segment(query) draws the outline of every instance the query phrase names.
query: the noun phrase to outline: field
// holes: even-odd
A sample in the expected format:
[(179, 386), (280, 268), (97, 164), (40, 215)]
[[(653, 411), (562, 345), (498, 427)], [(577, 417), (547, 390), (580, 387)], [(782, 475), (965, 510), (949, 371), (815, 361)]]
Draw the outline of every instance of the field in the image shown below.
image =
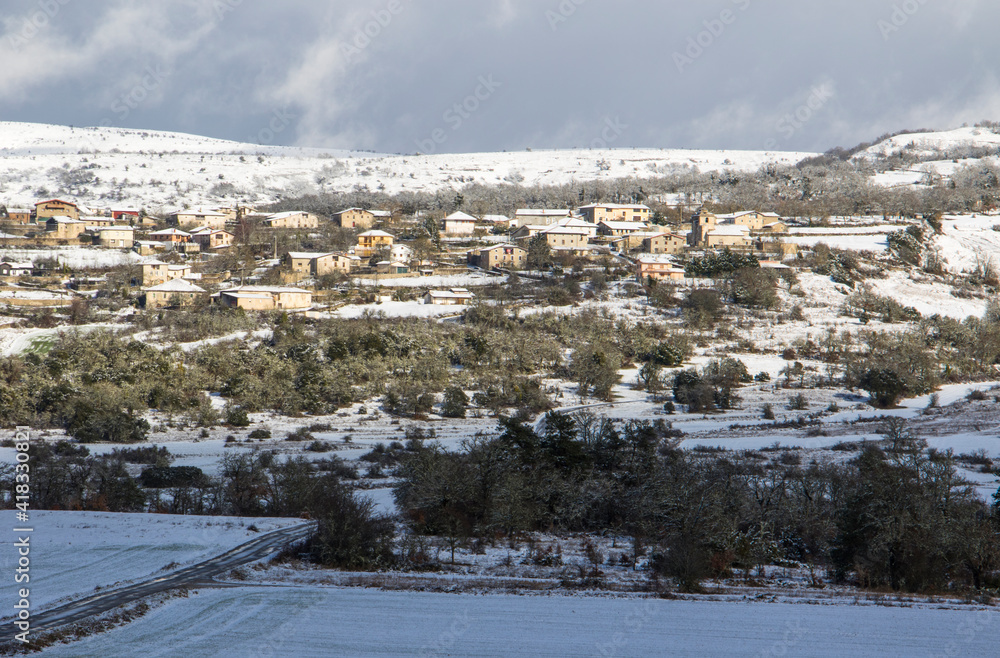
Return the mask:
[[(262, 532), (294, 524), (294, 519), (239, 519), (224, 517), (174, 517), (166, 515), (116, 514), (75, 512), (35, 511), (30, 514), (35, 532), (31, 535), (31, 582), (32, 602), (36, 610), (64, 599), (71, 599), (92, 593), (95, 589), (147, 578), (162, 570), (171, 570), (212, 557), (251, 539), (259, 533), (247, 529), (253, 524)], [(0, 555), (0, 567), (12, 572), (16, 564), (16, 557), (12, 551), (3, 551)], [(4, 598), (12, 601), (16, 585), (12, 579), (4, 587)], [(8, 526), (14, 526), (14, 511), (3, 511), (3, 517)]]
[(173, 601), (126, 627), (65, 647), (54, 646), (40, 655), (56, 657), (113, 656), (371, 656), (652, 656), (933, 656), (993, 654), (1000, 625), (1000, 614), (995, 609), (957, 608), (951, 606), (877, 607), (866, 605), (817, 606), (768, 601), (704, 602), (549, 596), (475, 596), (313, 588), (250, 588), (200, 591), (188, 599)]

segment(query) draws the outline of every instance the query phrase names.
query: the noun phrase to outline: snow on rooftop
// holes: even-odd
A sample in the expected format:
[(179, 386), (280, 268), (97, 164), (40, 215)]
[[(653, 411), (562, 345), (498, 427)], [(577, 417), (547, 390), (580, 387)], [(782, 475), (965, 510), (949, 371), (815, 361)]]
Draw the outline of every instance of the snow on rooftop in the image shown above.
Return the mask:
[(148, 291), (159, 292), (194, 293), (205, 293), (205, 290), (197, 286), (182, 278), (173, 279), (164, 283), (144, 289)]

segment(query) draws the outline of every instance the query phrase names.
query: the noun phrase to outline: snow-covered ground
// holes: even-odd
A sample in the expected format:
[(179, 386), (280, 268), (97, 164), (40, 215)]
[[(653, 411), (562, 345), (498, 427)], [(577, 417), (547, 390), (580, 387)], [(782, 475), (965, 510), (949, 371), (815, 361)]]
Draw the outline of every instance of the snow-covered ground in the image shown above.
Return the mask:
[[(379, 287), (392, 288), (436, 288), (469, 287), (483, 286), (504, 281), (507, 277), (483, 272), (474, 272), (469, 274), (437, 275), (398, 278), (378, 278), (377, 283)], [(354, 279), (354, 285), (375, 287), (376, 281), (374, 277)]]
[[(493, 184), (515, 181), (528, 185), (652, 176), (687, 167), (707, 171), (754, 171), (769, 163), (791, 165), (815, 154), (753, 151), (701, 151), (674, 149), (650, 149), (531, 151), (501, 153), (417, 155), (386, 155), (330, 150), (252, 145), (174, 133), (108, 128), (75, 128), (24, 123), (0, 122), (0, 197), (10, 208), (27, 207), (37, 201), (39, 187), (55, 193), (66, 170), (76, 170), (100, 179), (87, 182), (78, 202), (100, 208), (121, 204), (118, 194), (125, 194), (126, 204), (157, 212), (164, 208), (234, 201), (264, 203), (285, 197), (327, 190), (349, 190), (358, 185), (391, 193), (406, 191), (432, 191), (474, 183)], [(233, 188), (212, 191), (221, 182), (232, 184)]]
[(878, 607), (863, 605), (802, 605), (769, 601), (715, 602), (549, 596), (480, 596), (327, 588), (248, 588), (200, 591), (189, 598), (173, 600), (127, 626), (66, 646), (55, 646), (40, 654), (46, 656), (142, 656), (155, 657), (178, 656), (524, 656), (894, 656), (995, 655), (1000, 611), (975, 607), (956, 609), (944, 606)]
[(433, 318), (451, 316), (464, 313), (466, 309), (462, 307), (431, 305), (418, 301), (411, 302), (385, 302), (376, 304), (344, 306), (331, 313), (331, 316), (341, 318), (359, 318), (367, 314), (383, 315), (388, 318), (400, 318), (404, 317), (419, 318)]
[(818, 244), (823, 243), (832, 248), (857, 251), (883, 252), (888, 246), (886, 237), (889, 233), (902, 229), (900, 225), (888, 225), (871, 227), (804, 228), (796, 228), (790, 229), (787, 241), (803, 247), (814, 247)]
[(939, 151), (957, 147), (978, 146), (984, 147), (993, 146), (1000, 146), (1000, 134), (989, 128), (971, 127), (963, 127), (958, 129), (923, 133), (902, 134), (881, 142), (858, 154), (856, 158), (870, 158), (874, 156), (884, 156), (897, 154), (902, 151), (907, 150), (919, 155), (932, 155)]
[(112, 249), (77, 247), (70, 246), (34, 249), (12, 248), (0, 248), (0, 259), (12, 262), (29, 262), (33, 263), (54, 258), (62, 265), (74, 269), (96, 269), (107, 268), (138, 263), (143, 259), (135, 252)]
[[(71, 511), (32, 511), (29, 526), (35, 530), (30, 536), (31, 554), (30, 586), (32, 603), (36, 610), (63, 598), (74, 598), (92, 593), (94, 589), (134, 580), (142, 580), (170, 566), (170, 570), (207, 559), (248, 541), (261, 534), (247, 529), (250, 524), (265, 532), (301, 522), (296, 519), (251, 519), (143, 514), (118, 514)], [(0, 554), (0, 567), (12, 574), (18, 558), (13, 550), (2, 550)], [(0, 517), (8, 528), (24, 526), (15, 522), (13, 511), (2, 511)], [(11, 577), (4, 585), (4, 599), (13, 601), (16, 584)]]

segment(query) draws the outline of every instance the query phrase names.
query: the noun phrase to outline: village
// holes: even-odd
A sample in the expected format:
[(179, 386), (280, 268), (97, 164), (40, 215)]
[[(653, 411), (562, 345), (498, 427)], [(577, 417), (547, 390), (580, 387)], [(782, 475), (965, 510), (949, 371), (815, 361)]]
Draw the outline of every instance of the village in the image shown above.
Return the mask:
[[(135, 208), (90, 209), (72, 201), (54, 199), (37, 202), (32, 210), (0, 208), (0, 274), (7, 287), (0, 300), (11, 306), (62, 306), (97, 289), (100, 279), (100, 268), (75, 268), (49, 255), (95, 250), (120, 252), (130, 267), (128, 295), (148, 309), (214, 304), (247, 311), (303, 312), (330, 305), (332, 288), (355, 282), (376, 288), (391, 280), (412, 279), (411, 288), (419, 287), (423, 277), (460, 275), (470, 269), (490, 272), (531, 271), (586, 265), (626, 270), (641, 286), (655, 281), (684, 282), (686, 259), (712, 250), (757, 255), (762, 267), (785, 268), (782, 261), (796, 258), (800, 247), (786, 239), (790, 224), (775, 213), (748, 211), (716, 215), (703, 208), (694, 213), (688, 224), (665, 224), (663, 213), (642, 204), (592, 204), (573, 209), (518, 209), (510, 217), (494, 215), (475, 216), (459, 211), (437, 219), (421, 211), (410, 217), (390, 210), (351, 207), (326, 218), (304, 210), (261, 214), (243, 205), (176, 210), (159, 217)], [(419, 299), (429, 305), (468, 306), (476, 297), (464, 286), (435, 287), (428, 284)], [(340, 242), (351, 241), (343, 250), (307, 251), (280, 247), (304, 235), (321, 243), (324, 230), (341, 229)], [(23, 286), (32, 289), (33, 295), (18, 295)], [(17, 260), (2, 252), (19, 254)]]

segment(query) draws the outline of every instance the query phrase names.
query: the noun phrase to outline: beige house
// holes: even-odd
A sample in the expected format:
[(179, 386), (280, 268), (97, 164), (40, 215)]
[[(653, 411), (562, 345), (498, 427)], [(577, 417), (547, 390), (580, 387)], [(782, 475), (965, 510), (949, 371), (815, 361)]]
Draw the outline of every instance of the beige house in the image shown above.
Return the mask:
[(685, 270), (676, 265), (672, 260), (667, 257), (650, 255), (641, 257), (636, 262), (636, 272), (638, 281), (642, 283), (650, 279), (658, 281), (666, 280), (675, 281), (683, 281), (685, 278)]
[(7, 222), (11, 223), (24, 225), (30, 223), (32, 218), (32, 212), (28, 210), (8, 210)]
[(687, 245), (686, 239), (682, 236), (672, 233), (663, 233), (655, 236), (647, 237), (643, 240), (642, 247), (644, 252), (650, 254), (678, 254), (683, 252)]
[(80, 207), (74, 203), (64, 201), (57, 199), (46, 201), (35, 203), (35, 211), (36, 223), (40, 220), (56, 217), (68, 217), (74, 219), (79, 219), (80, 215)]
[(565, 228), (581, 229), (586, 231), (590, 239), (593, 239), (597, 237), (599, 233), (599, 228), (597, 225), (591, 224), (581, 219), (574, 217), (569, 217), (559, 221), (556, 225)]
[(702, 246), (706, 248), (744, 250), (752, 248), (753, 242), (751, 238), (749, 229), (745, 226), (741, 225), (720, 225), (708, 231), (705, 235)]
[(528, 252), (520, 246), (504, 244), (470, 251), (467, 255), (467, 265), (487, 270), (500, 269), (519, 269), (524, 266)]
[(116, 221), (110, 217), (85, 216), (80, 217), (80, 221), (84, 223), (89, 231), (90, 230), (104, 228), (114, 226), (116, 225)]
[(251, 311), (294, 310), (305, 310), (312, 307), (312, 292), (296, 288), (243, 286), (219, 292), (219, 301), (223, 306)]
[(520, 209), (516, 211), (514, 219), (512, 221), (512, 226), (517, 227), (521, 227), (529, 225), (539, 225), (544, 226), (556, 224), (561, 220), (571, 217), (572, 213), (570, 209), (556, 209), (552, 210), (542, 209)]
[(192, 267), (187, 264), (169, 264), (158, 261), (149, 261), (141, 263), (143, 280), (143, 285), (148, 286), (155, 286), (175, 279), (190, 278), (192, 275)]
[[(737, 224), (731, 219), (726, 223), (720, 222), (717, 216), (703, 209), (699, 214), (692, 218), (692, 230), (688, 237), (689, 246), (697, 248), (727, 248), (743, 250), (752, 248), (751, 228), (745, 224)], [(745, 219), (746, 223), (756, 220)]]
[(56, 239), (72, 240), (77, 239), (87, 230), (87, 225), (80, 220), (64, 216), (57, 216), (46, 219), (46, 237)]
[(168, 224), (175, 227), (195, 225), (221, 230), (225, 228), (226, 224), (228, 218), (226, 214), (212, 210), (196, 209), (192, 210), (179, 210), (166, 216)]
[(180, 230), (176, 228), (171, 228), (149, 233), (147, 237), (149, 241), (155, 241), (175, 244), (189, 242), (191, 239), (191, 234)]
[(191, 233), (191, 241), (200, 245), (202, 250), (222, 249), (232, 246), (235, 240), (235, 235), (229, 232), (222, 230), (206, 228)]
[(148, 309), (162, 308), (168, 306), (188, 306), (195, 305), (207, 299), (207, 292), (201, 288), (183, 279), (174, 279), (145, 289), (146, 299), (145, 304)]
[(616, 221), (601, 221), (598, 226), (598, 232), (602, 235), (608, 237), (625, 237), (629, 235), (647, 230), (648, 226), (643, 223)]
[(424, 298), (424, 302), (429, 305), (450, 306), (462, 306), (467, 305), (474, 300), (475, 295), (465, 288), (451, 288), (450, 290), (444, 291), (431, 291), (426, 294)]
[(688, 245), (695, 248), (703, 246), (705, 237), (708, 231), (714, 229), (718, 224), (718, 219), (714, 214), (702, 209), (698, 214), (692, 217), (691, 222), (692, 229), (688, 236)]
[(355, 250), (355, 254), (362, 259), (369, 258), (383, 250), (389, 251), (393, 246), (395, 237), (393, 235), (383, 231), (374, 230), (363, 233), (358, 236), (358, 246)]
[(579, 214), (588, 222), (594, 224), (612, 221), (616, 222), (649, 223), (652, 217), (652, 212), (650, 208), (644, 205), (600, 204), (592, 204), (578, 209)]
[(334, 221), (343, 228), (354, 228), (366, 230), (370, 229), (377, 220), (390, 220), (393, 214), (389, 211), (367, 210), (359, 208), (351, 208), (334, 214)]
[(276, 229), (315, 229), (319, 227), (319, 219), (317, 215), (306, 212), (291, 211), (270, 215), (264, 218), (262, 224), (265, 228)]
[(111, 226), (95, 230), (95, 244), (102, 247), (111, 248), (131, 249), (134, 245), (135, 228), (127, 226)]
[(315, 276), (319, 277), (337, 272), (348, 273), (357, 260), (343, 254), (331, 253), (289, 252), (285, 260), (286, 265), (291, 272), (305, 276)]
[(444, 219), (444, 234), (451, 236), (474, 236), (477, 219), (463, 212), (456, 212)]
[(532, 238), (536, 235), (543, 232), (551, 226), (545, 225), (525, 225), (518, 228), (511, 234), (511, 238), (519, 241)]
[(756, 211), (743, 211), (736, 213), (717, 216), (718, 222), (724, 224), (732, 224), (745, 226), (752, 231), (762, 231), (767, 224), (776, 222), (780, 222), (780, 216), (775, 213), (764, 213)]
[(554, 250), (567, 251), (573, 251), (583, 249), (589, 246), (590, 241), (588, 232), (582, 229), (556, 226), (541, 232), (540, 234), (545, 236), (549, 247)]

